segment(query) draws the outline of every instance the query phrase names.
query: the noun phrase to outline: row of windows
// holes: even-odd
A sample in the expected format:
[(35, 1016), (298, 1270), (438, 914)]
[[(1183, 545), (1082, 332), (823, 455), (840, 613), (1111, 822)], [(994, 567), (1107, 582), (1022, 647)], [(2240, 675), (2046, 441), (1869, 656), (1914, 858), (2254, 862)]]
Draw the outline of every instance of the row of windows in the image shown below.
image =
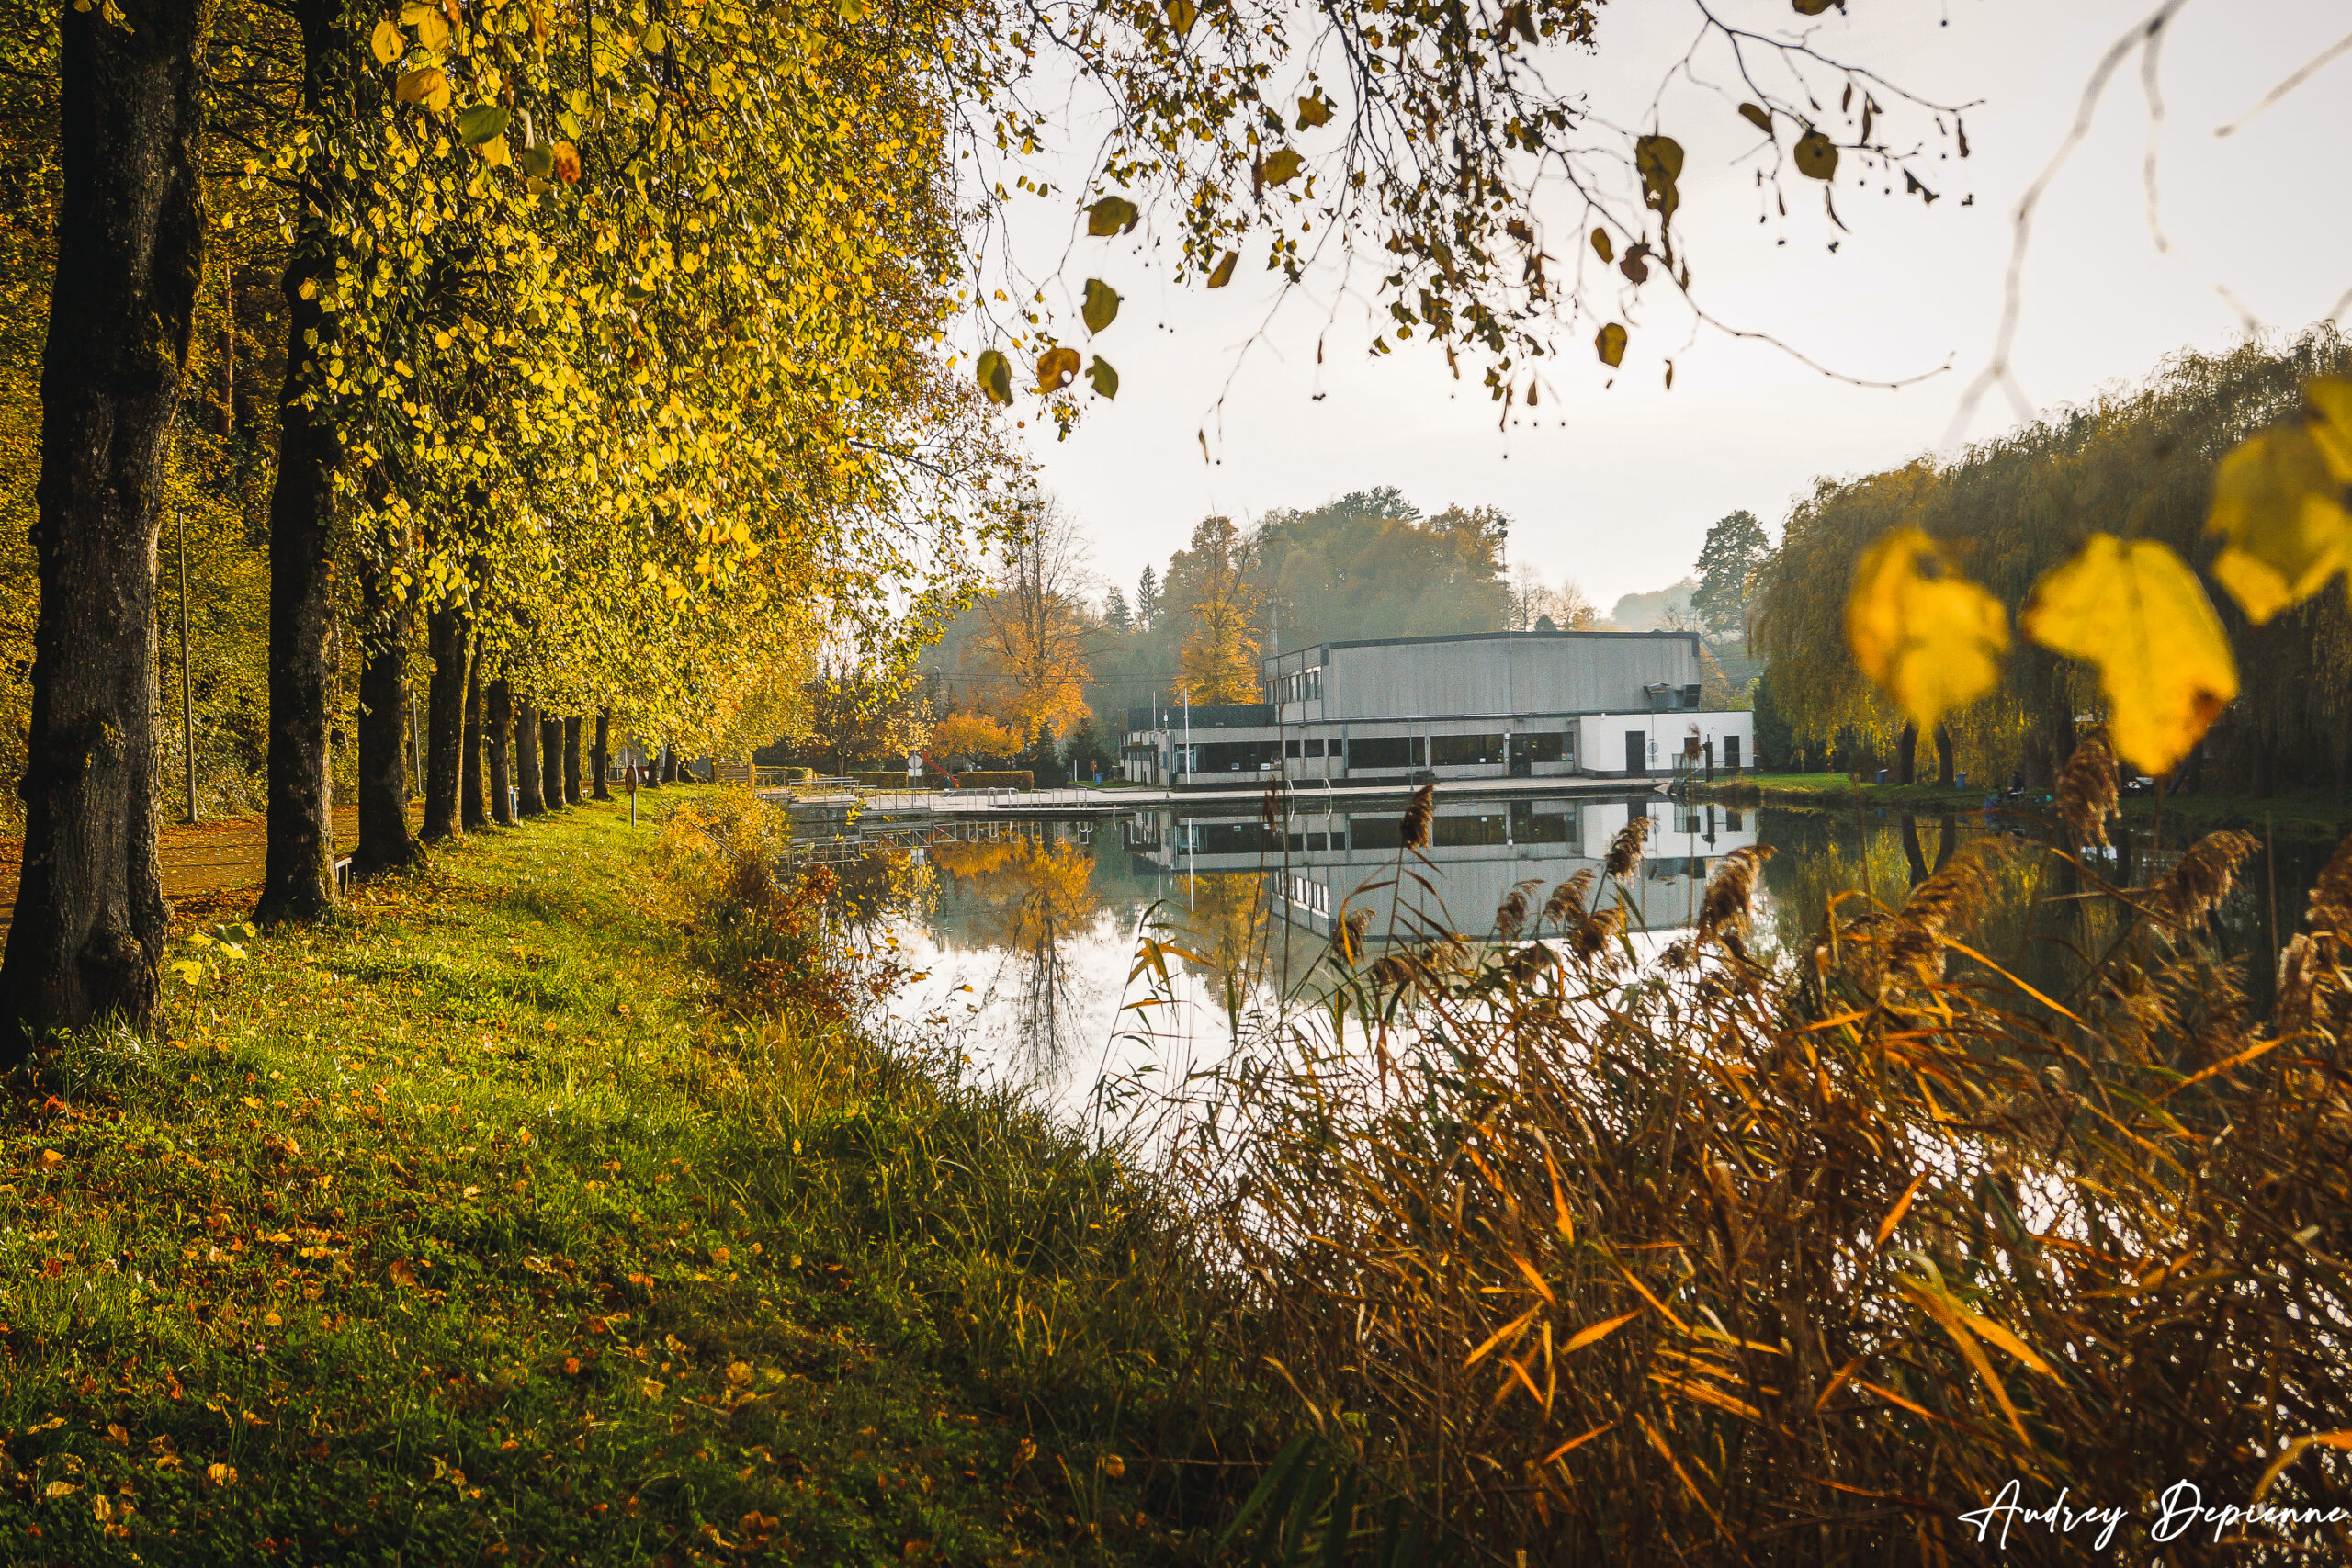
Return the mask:
[(1570, 757), (1566, 736), (1560, 732), (1505, 734), (1356, 738), (1351, 743), (1336, 738), (1285, 740), (1284, 754), (1288, 760), (1318, 759), (1328, 755), (1335, 758), (1350, 756), (1348, 749), (1352, 744), (1352, 764), (1359, 768), (1499, 764), (1508, 760), (1538, 762), (1559, 762)]
[(1322, 667), (1317, 667), (1282, 677), (1278, 682), (1276, 700), (1284, 703), (1321, 700)]

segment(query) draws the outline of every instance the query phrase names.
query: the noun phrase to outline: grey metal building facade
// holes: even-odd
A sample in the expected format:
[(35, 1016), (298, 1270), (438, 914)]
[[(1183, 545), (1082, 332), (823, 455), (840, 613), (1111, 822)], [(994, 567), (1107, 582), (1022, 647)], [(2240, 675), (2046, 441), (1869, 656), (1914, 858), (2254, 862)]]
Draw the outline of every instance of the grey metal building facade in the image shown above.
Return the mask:
[(1673, 773), (1678, 757), (1736, 773), (1754, 763), (1750, 714), (1701, 708), (1700, 647), (1695, 633), (1554, 632), (1328, 642), (1266, 658), (1261, 668), (1267, 702), (1191, 708), (1165, 702), (1129, 710), (1122, 750), (1125, 777), (1163, 785), (1235, 784), (1253, 775), (1379, 784), (1425, 777), (1645, 777)]

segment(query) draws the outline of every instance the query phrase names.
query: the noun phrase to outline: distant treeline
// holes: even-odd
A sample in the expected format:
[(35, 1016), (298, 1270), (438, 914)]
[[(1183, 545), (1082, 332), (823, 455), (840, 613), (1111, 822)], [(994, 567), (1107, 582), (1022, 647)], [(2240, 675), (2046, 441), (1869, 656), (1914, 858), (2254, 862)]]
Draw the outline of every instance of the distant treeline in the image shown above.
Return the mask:
[[(2109, 391), (1939, 463), (1931, 458), (1856, 479), (1825, 479), (1791, 513), (1780, 547), (1759, 570), (1758, 643), (1768, 668), (1758, 695), (1758, 740), (1766, 767), (1808, 771), (1894, 767), (1905, 748), (1904, 718), (1852, 664), (1842, 627), (1844, 600), (1858, 556), (1889, 527), (1914, 525), (1947, 545), (1960, 568), (2006, 601), (2013, 619), (2040, 575), (2073, 554), (2092, 532), (2162, 540), (2207, 572), (2219, 547), (2203, 530), (2213, 466), (2238, 440), (2295, 412), (2305, 379), (2352, 371), (2352, 350), (2332, 326), (2319, 326), (2285, 344), (2255, 343), (2219, 356), (2187, 353), (2165, 361), (2143, 384)], [(2208, 589), (2235, 646), (2244, 691), (2179, 771), (2179, 785), (2267, 794), (2282, 785), (2352, 785), (2352, 612), (2333, 588), (2259, 627), (2249, 625), (2229, 594)], [(2100, 705), (2094, 673), (2026, 643), (2011, 650), (1998, 691), (1946, 721), (1955, 766), (1989, 781), (2019, 770), (2035, 784), (2052, 781)], [(1935, 767), (1934, 737), (1916, 737), (1923, 776)]]

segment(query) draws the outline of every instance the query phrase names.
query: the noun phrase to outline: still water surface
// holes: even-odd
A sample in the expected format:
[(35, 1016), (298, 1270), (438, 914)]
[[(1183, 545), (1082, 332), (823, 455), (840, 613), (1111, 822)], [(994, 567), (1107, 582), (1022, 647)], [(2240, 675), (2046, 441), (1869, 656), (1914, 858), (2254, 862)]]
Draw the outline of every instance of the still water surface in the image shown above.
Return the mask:
[[(1599, 863), (1632, 814), (1652, 818), (1645, 858), (1623, 889), (1638, 946), (1654, 950), (1693, 924), (1711, 868), (1733, 849), (1770, 846), (1753, 935), (1761, 948), (1791, 951), (1816, 928), (1827, 899), (1852, 888), (1891, 907), (1971, 839), (1989, 835), (2038, 843), (2044, 830), (2033, 818), (1981, 813), (1917, 817), (1895, 810), (1826, 811), (1676, 802), (1655, 795), (1634, 798), (1441, 799), (1426, 852), (1403, 854), (1396, 800), (1295, 811), (1276, 829), (1253, 811), (1177, 805), (1091, 818), (910, 826), (870, 821), (853, 830), (797, 825), (796, 842), (830, 861), (842, 877), (841, 910), (872, 941), (888, 940), (921, 976), (889, 1004), (897, 1020), (946, 1026), (978, 1072), (1023, 1083), (1072, 1111), (1082, 1108), (1105, 1074), (1154, 1073), (1163, 1083), (1223, 1053), (1238, 1018), (1306, 1001), (1328, 987), (1330, 934), (1346, 909), (1368, 909), (1373, 948), (1444, 930), (1473, 941), (1493, 938), (1496, 908), (1515, 886), (1538, 908), (1554, 886)], [(2244, 959), (2249, 991), (2265, 1002), (2279, 932), (2290, 933), (2326, 846), (2279, 843), (2274, 862), (2258, 853), (2220, 914), (2225, 946)], [(2025, 913), (2035, 895), (2061, 892), (2034, 855), (2019, 855), (1979, 934), (2030, 980), (2060, 985), (2068, 932), (2051, 924), (2079, 905), (2049, 906), (2030, 934)], [(2119, 884), (2144, 883), (2170, 864), (2180, 844), (2154, 845), (2143, 828), (2104, 856), (2103, 874)], [(1152, 976), (1136, 976), (1139, 939), (1148, 933), (1169, 944), (1169, 1006), (1149, 1002)]]

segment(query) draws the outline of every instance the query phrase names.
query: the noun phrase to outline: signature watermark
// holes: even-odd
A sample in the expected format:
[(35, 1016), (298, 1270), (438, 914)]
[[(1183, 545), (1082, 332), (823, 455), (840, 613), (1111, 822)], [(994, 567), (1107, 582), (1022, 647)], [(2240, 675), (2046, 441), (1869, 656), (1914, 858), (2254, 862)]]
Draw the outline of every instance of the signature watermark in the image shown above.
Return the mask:
[[(2175, 1483), (2153, 1501), (2146, 1528), (2148, 1540), (2158, 1544), (2186, 1540), (2210, 1529), (2216, 1543), (2234, 1529), (2257, 1528), (2282, 1531), (2346, 1522), (2352, 1513), (2342, 1507), (2288, 1507), (2259, 1503), (2208, 1505), (2196, 1483), (2185, 1480)], [(1986, 1506), (1960, 1514), (1961, 1523), (1975, 1527), (1978, 1542), (1992, 1540), (2006, 1551), (2014, 1530), (2086, 1539), (2094, 1550), (2107, 1550), (2134, 1510), (2123, 1506), (2076, 1505), (2070, 1501), (2070, 1490), (2062, 1490), (2052, 1503), (2037, 1506), (2024, 1502), (2022, 1483), (2012, 1478)]]

